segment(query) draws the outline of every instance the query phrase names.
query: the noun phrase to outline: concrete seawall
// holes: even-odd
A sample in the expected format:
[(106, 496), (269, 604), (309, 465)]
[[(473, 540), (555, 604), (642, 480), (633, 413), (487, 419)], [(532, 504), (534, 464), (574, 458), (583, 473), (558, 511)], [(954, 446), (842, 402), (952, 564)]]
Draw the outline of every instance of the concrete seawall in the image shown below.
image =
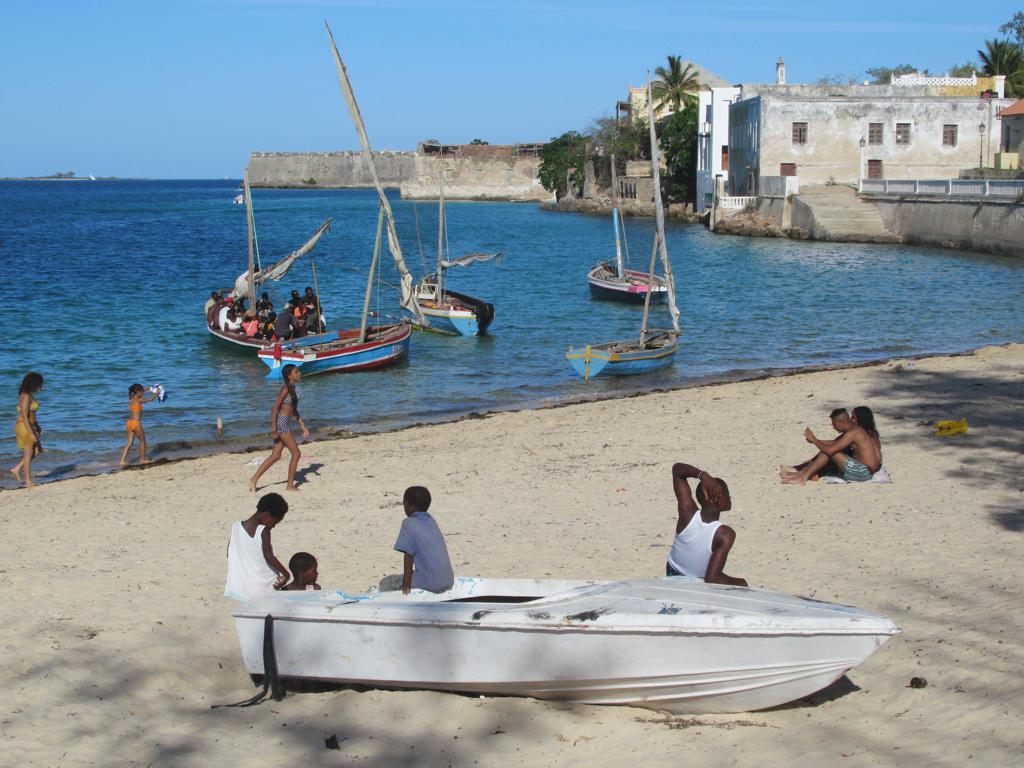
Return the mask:
[[(553, 195), (542, 187), (538, 178), (539, 158), (535, 156), (503, 157), (445, 157), (407, 152), (374, 152), (378, 176), (384, 187), (400, 189), (401, 196), (406, 199), (437, 199), (440, 175), (444, 170), (446, 197), (453, 200), (479, 200), (544, 202), (553, 200)], [(373, 186), (366, 162), (360, 152), (284, 153), (253, 152), (248, 167), (252, 187), (293, 188), (366, 188)]]
[(887, 228), (902, 238), (902, 242), (998, 254), (1024, 258), (1024, 205), (1014, 201), (979, 200), (975, 198), (930, 200), (919, 198), (897, 198), (863, 195), (862, 199), (869, 200), (876, 205)]
[[(297, 188), (359, 188), (372, 187), (373, 183), (366, 163), (361, 152), (326, 152), (318, 153), (252, 152), (248, 166), (251, 187)], [(374, 152), (377, 172), (381, 182), (385, 187), (398, 188), (404, 180), (414, 176), (416, 155), (412, 152)]]

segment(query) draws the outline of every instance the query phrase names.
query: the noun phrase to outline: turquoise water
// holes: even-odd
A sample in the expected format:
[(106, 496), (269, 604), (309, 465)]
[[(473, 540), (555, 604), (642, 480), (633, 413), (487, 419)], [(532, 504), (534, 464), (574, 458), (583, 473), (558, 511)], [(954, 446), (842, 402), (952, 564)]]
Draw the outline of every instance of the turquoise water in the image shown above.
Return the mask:
[[(768, 370), (965, 349), (1024, 339), (1024, 262), (921, 248), (820, 243), (714, 236), (699, 226), (669, 223), (667, 237), (677, 281), (684, 334), (674, 367), (642, 378), (579, 380), (562, 357), (568, 345), (633, 337), (639, 330), (639, 308), (590, 300), (585, 279), (587, 267), (613, 254), (612, 223), (606, 218), (546, 212), (531, 204), (450, 203), (447, 210), (452, 253), (502, 250), (502, 260), (450, 273), (450, 287), (486, 299), (497, 307), (491, 335), (480, 339), (414, 334), (408, 364), (382, 371), (310, 378), (301, 384), (302, 412), (314, 432), (379, 430), (487, 411), (514, 409), (746, 375)], [(48, 451), (35, 464), (44, 479), (113, 467), (123, 442), (129, 384), (162, 382), (171, 394), (166, 403), (146, 406), (145, 423), (154, 459), (263, 443), (275, 388), (254, 356), (222, 348), (205, 332), (202, 305), (213, 287), (229, 286), (246, 265), (245, 209), (232, 204), (238, 181), (0, 182), (0, 278), (6, 288), (8, 312), (0, 374), (0, 403), (13, 425), (18, 383), (29, 369), (47, 377), (39, 417)], [(376, 224), (376, 196), (365, 190), (257, 190), (252, 194), (264, 264), (299, 246), (325, 217), (334, 216), (334, 226), (313, 253), (323, 305), (332, 327), (357, 325)], [(392, 199), (408, 265), (422, 275), (413, 203)], [(631, 218), (625, 225), (634, 266), (648, 259), (654, 222)], [(417, 204), (427, 263), (436, 257), (436, 206)], [(278, 297), (313, 283), (308, 256), (278, 286)], [(384, 284), (375, 307), (397, 316), (396, 294)], [(15, 461), (14, 435), (7, 426), (8, 455)], [(220, 416), (227, 434), (217, 439), (213, 425)], [(668, 324), (666, 311), (656, 310), (656, 323)], [(383, 280), (396, 280), (390, 264)]]

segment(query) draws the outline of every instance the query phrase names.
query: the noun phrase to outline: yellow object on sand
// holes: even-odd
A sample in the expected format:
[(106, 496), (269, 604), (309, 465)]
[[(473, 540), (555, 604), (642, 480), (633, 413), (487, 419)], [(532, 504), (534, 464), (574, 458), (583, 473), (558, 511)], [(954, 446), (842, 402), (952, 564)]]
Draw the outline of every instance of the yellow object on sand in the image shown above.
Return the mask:
[(940, 420), (935, 423), (935, 430), (934, 435), (939, 436), (950, 436), (962, 433), (967, 433), (968, 427), (966, 417), (959, 420)]

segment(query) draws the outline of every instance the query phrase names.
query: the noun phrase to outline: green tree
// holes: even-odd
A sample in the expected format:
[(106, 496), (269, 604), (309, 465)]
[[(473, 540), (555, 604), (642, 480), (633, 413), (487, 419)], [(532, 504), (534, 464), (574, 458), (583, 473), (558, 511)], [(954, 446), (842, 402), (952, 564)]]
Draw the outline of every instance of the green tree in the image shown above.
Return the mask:
[(957, 65), (949, 68), (948, 74), (953, 77), (969, 77), (980, 69), (978, 63), (973, 61), (969, 61), (961, 65)]
[(1024, 52), (1020, 46), (1008, 40), (990, 40), (985, 42), (985, 50), (979, 50), (978, 55), (982, 65), (982, 72), (987, 76), (1006, 75), (1005, 88), (1006, 97), (1018, 98), (1024, 95)]
[(666, 166), (665, 185), (669, 202), (693, 202), (695, 198), (698, 151), (697, 135), (698, 107), (696, 103), (686, 104), (684, 109), (662, 120), (658, 126), (659, 142), (663, 152)]
[(905, 64), (894, 67), (881, 66), (867, 69), (866, 72), (872, 79), (873, 84), (886, 85), (890, 84), (892, 77), (913, 73), (917, 71), (917, 68), (908, 64)]
[(658, 66), (655, 71), (656, 78), (651, 85), (656, 107), (660, 109), (668, 107), (674, 112), (678, 112), (683, 105), (697, 102), (697, 93), (701, 84), (697, 73), (689, 63), (683, 66), (681, 57), (668, 55), (668, 68)]
[(469, 143), (472, 145), (489, 145), (489, 142), (479, 138), (475, 138)]
[(1018, 10), (1014, 15), (1011, 20), (999, 27), (999, 33), (1011, 35), (1019, 46), (1024, 46), (1024, 12)]
[(567, 181), (568, 175), (576, 195), (581, 194), (585, 174), (584, 169), (586, 158), (586, 143), (589, 138), (574, 131), (568, 131), (546, 143), (539, 152), (540, 161), (538, 176), (544, 188), (560, 197), (564, 196), (568, 190)]
[(602, 149), (605, 155), (614, 155), (618, 158), (633, 160), (649, 158), (649, 146), (650, 142), (647, 121), (642, 118), (621, 123), (612, 117), (604, 116), (594, 120), (589, 130), (591, 139), (595, 147)]

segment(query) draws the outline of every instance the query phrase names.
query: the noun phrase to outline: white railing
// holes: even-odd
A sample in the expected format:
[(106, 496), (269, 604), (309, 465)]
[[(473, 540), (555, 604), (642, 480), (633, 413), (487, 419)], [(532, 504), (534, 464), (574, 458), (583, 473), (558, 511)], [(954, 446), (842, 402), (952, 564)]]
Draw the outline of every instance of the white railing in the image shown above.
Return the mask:
[(797, 176), (762, 176), (758, 181), (758, 190), (761, 196), (766, 197), (785, 197), (799, 194), (799, 182)]
[(990, 179), (938, 179), (916, 180), (860, 179), (859, 191), (863, 193), (878, 194), (932, 196), (1014, 197), (1024, 194), (1024, 180)]
[(754, 196), (724, 196), (719, 198), (719, 207), (723, 209), (743, 209), (748, 205), (756, 203), (758, 198)]
[(902, 86), (977, 86), (977, 76), (974, 72), (970, 77), (953, 77), (948, 75), (938, 76), (931, 76), (913, 73), (891, 77), (891, 85)]

